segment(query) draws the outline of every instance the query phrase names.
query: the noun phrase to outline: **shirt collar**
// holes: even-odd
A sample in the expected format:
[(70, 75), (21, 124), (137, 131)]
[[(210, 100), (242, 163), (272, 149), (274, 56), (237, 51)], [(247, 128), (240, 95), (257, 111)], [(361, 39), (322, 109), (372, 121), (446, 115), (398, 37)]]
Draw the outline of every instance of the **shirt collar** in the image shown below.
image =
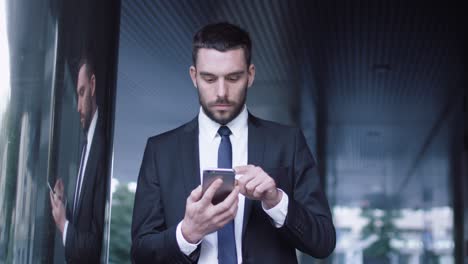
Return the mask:
[[(213, 141), (218, 135), (218, 129), (220, 128), (221, 124), (218, 123), (209, 118), (201, 107), (198, 116), (199, 128), (200, 134), (207, 137)], [(242, 137), (247, 130), (248, 113), (246, 105), (244, 105), (242, 111), (231, 121), (227, 125), (231, 131), (233, 137)]]
[(87, 133), (87, 137), (88, 147), (92, 142), (92, 141), (94, 133), (96, 126), (98, 115), (98, 110), (96, 107), (96, 110), (94, 114)]

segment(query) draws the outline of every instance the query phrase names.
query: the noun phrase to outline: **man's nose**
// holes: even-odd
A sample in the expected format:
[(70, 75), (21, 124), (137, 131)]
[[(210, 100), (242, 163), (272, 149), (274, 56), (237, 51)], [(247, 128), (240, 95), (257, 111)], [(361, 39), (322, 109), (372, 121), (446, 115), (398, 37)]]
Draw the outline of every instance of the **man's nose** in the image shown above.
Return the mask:
[(221, 97), (225, 97), (227, 93), (227, 89), (225, 81), (223, 78), (220, 78), (218, 82), (217, 92), (217, 96), (223, 98)]

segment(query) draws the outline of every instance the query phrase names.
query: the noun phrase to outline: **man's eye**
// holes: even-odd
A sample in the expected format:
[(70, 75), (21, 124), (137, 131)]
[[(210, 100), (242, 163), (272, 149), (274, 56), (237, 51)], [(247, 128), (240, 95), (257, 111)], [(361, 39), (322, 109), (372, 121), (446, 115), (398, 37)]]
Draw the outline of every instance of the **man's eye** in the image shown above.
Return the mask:
[(230, 76), (226, 79), (229, 81), (233, 81), (234, 82), (238, 80), (239, 80), (240, 77), (238, 76)]
[(205, 81), (211, 83), (215, 81), (215, 78), (205, 78)]

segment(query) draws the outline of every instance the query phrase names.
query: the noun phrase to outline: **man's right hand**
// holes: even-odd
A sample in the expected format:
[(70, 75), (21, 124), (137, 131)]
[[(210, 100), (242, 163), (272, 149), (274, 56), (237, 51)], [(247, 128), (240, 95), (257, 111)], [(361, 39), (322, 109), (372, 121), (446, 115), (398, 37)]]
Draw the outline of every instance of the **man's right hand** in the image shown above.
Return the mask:
[(62, 179), (58, 179), (54, 187), (54, 192), (50, 191), (50, 198), (52, 210), (52, 214), (54, 219), (55, 224), (62, 234), (63, 234), (65, 222), (66, 222), (66, 217), (64, 201), (65, 200), (64, 195), (64, 185)]
[(239, 188), (237, 185), (224, 201), (216, 205), (212, 204), (213, 196), (222, 184), (222, 180), (219, 179), (214, 181), (203, 194), (201, 185), (199, 186), (191, 192), (190, 196), (187, 198), (185, 214), (181, 227), (183, 237), (190, 243), (194, 244), (199, 242), (204, 236), (217, 230), (222, 227), (234, 218), (237, 212)]

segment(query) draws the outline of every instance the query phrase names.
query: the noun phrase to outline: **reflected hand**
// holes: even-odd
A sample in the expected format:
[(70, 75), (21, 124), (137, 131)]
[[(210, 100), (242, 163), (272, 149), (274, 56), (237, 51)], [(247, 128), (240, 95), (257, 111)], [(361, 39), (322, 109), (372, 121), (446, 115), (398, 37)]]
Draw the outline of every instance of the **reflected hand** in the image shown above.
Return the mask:
[(212, 204), (213, 197), (217, 190), (222, 186), (222, 179), (218, 179), (213, 182), (203, 194), (201, 185), (193, 190), (187, 200), (185, 214), (181, 228), (182, 234), (189, 243), (196, 243), (201, 240), (204, 236), (221, 228), (234, 218), (237, 212), (238, 204), (239, 187), (236, 186), (230, 194), (221, 202), (215, 205)]
[(55, 194), (60, 201), (64, 202), (64, 186), (63, 181), (60, 177), (56, 182), (54, 186), (54, 190)]
[(51, 190), (50, 193), (50, 198), (52, 210), (52, 214), (54, 219), (55, 224), (62, 234), (63, 234), (64, 227), (66, 220), (64, 201), (64, 187), (62, 179), (58, 179), (54, 187), (55, 195)]
[(260, 167), (252, 165), (247, 165), (245, 166), (239, 166), (234, 168), (235, 172), (242, 175), (237, 181), (240, 188), (240, 193), (250, 199), (257, 200), (261, 200), (266, 209), (270, 209), (277, 205), (281, 201), (282, 197), (282, 192), (277, 189), (275, 180), (271, 177)]

